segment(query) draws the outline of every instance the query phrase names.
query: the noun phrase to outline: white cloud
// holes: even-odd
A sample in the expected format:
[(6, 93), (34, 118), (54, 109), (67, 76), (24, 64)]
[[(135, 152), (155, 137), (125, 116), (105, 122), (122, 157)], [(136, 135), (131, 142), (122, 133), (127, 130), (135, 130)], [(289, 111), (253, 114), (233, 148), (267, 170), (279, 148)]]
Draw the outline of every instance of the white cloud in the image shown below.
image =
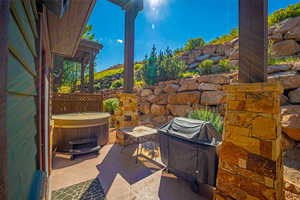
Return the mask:
[(121, 44), (123, 44), (123, 40), (119, 39), (117, 39), (117, 42)]
[(155, 28), (155, 24), (152, 24), (151, 27), (154, 31)]

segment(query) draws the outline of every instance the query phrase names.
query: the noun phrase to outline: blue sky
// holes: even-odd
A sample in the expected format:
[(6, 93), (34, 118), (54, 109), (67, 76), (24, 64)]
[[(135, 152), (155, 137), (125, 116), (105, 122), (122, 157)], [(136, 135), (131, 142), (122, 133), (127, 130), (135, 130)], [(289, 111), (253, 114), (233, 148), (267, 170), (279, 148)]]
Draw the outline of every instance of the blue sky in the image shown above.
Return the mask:
[[(154, 43), (158, 49), (164, 49), (169, 46), (172, 49), (180, 48), (185, 44), (187, 40), (194, 38), (201, 37), (208, 41), (228, 32), (233, 28), (238, 27), (238, 0), (144, 0), (144, 10), (140, 12), (136, 19), (135, 46), (135, 61), (143, 60), (145, 55), (149, 52)], [(98, 41), (104, 45), (103, 49), (97, 57), (97, 66), (96, 71), (100, 71), (113, 65), (123, 63), (124, 31), (124, 11), (119, 7), (106, 0), (98, 0), (88, 23), (93, 25), (95, 36)], [(280, 8), (287, 7), (287, 5), (299, 2), (299, 0), (269, 0), (269, 14)]]

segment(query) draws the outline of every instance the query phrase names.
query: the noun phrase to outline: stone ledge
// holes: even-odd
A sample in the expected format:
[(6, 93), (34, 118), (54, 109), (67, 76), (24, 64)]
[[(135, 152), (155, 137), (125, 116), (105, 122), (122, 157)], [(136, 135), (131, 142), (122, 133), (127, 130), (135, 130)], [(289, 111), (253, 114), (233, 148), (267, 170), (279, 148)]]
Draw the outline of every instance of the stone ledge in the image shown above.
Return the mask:
[(260, 83), (234, 83), (231, 85), (227, 85), (223, 87), (223, 90), (229, 93), (235, 92), (233, 93), (240, 92), (276, 92), (281, 93), (283, 92), (283, 88), (281, 84), (278, 82), (271, 83), (269, 82), (264, 82)]

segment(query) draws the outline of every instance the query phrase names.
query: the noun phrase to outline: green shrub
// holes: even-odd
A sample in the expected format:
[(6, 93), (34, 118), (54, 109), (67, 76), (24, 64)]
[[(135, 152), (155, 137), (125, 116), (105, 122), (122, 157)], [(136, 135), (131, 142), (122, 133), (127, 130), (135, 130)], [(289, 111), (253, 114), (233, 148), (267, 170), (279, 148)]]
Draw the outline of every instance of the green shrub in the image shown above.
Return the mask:
[(283, 9), (283, 8), (278, 10), (271, 14), (268, 19), (269, 26), (271, 26), (284, 20), (291, 17), (295, 17), (300, 16), (300, 2), (292, 5), (289, 5), (287, 8)]
[(119, 88), (123, 87), (124, 83), (124, 79), (122, 78), (120, 79), (114, 80), (112, 83), (110, 88), (113, 89)]
[(186, 51), (189, 51), (194, 49), (203, 47), (205, 45), (205, 41), (201, 38), (197, 38), (189, 40), (188, 41), (185, 45), (183, 49)]
[(233, 28), (235, 29), (232, 29), (230, 33), (228, 34), (223, 35), (214, 39), (215, 40), (210, 41), (209, 44), (215, 44), (213, 45), (219, 44), (223, 44), (227, 42), (229, 42), (238, 37), (239, 33), (237, 28)]
[(114, 114), (115, 112), (119, 107), (119, 99), (117, 98), (109, 98), (111, 99), (107, 99), (103, 101), (103, 104), (105, 112), (110, 112), (108, 113)]
[(219, 66), (221, 66), (224, 70), (224, 72), (230, 72), (234, 70), (238, 70), (239, 66), (237, 66), (231, 65), (230, 60), (228, 59), (224, 59), (219, 62)]
[(211, 74), (213, 73), (212, 69), (214, 62), (212, 60), (208, 59), (203, 61), (198, 65), (198, 67), (197, 68), (200, 74), (202, 75)]
[(219, 134), (222, 134), (223, 130), (223, 120), (220, 114), (209, 111), (207, 109), (205, 110), (199, 110), (191, 111), (188, 116), (188, 118), (199, 120), (203, 121), (210, 122)]
[(101, 80), (105, 78), (119, 74), (121, 74), (125, 71), (124, 70), (123, 68), (118, 68), (120, 69), (111, 69), (95, 73), (94, 78), (96, 80)]
[(140, 79), (144, 81), (146, 84), (150, 85), (154, 85), (159, 82), (162, 81), (173, 80), (179, 78), (181, 74), (185, 71), (186, 67), (186, 66), (183, 61), (182, 61), (178, 58), (175, 56), (173, 56), (172, 52), (168, 47), (164, 52), (162, 51), (157, 55), (156, 49), (154, 45), (151, 52), (149, 59), (146, 55), (145, 60), (142, 68), (140, 71)]

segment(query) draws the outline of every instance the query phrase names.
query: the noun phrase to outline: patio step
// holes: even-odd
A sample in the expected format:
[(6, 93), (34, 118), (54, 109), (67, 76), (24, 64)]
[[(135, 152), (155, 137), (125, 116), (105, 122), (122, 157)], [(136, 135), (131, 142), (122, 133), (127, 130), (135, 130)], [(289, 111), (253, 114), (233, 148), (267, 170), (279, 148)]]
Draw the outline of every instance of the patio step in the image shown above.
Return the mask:
[(87, 144), (96, 142), (97, 141), (96, 137), (92, 137), (94, 138), (88, 138), (76, 140), (69, 141), (68, 143), (71, 145), (72, 145)]

